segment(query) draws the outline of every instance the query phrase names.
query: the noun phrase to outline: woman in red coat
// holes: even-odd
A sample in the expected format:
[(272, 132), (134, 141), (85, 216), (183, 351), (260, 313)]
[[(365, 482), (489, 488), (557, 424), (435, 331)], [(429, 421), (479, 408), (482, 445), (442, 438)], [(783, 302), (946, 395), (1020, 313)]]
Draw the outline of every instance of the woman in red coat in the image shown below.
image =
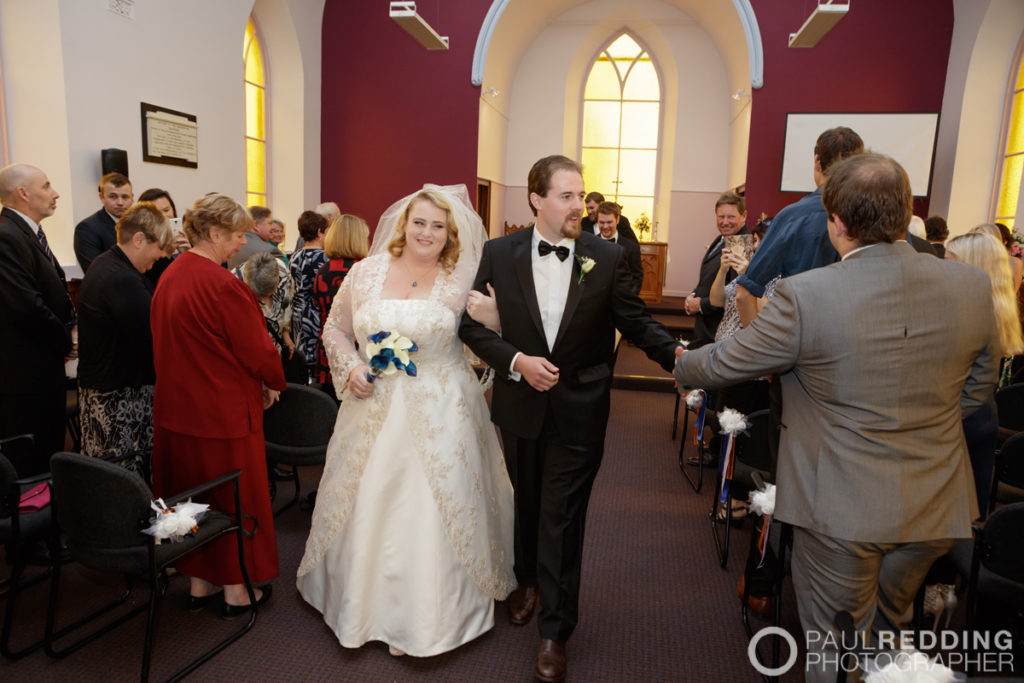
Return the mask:
[[(246, 209), (225, 195), (209, 195), (197, 201), (184, 217), (184, 229), (194, 247), (174, 261), (163, 275), (153, 297), (151, 318), (155, 369), (153, 478), (156, 495), (170, 495), (240, 468), (241, 501), (246, 525), (245, 558), (250, 577), (256, 582), (265, 582), (278, 575), (278, 560), (266, 469), (262, 426), (263, 410), (275, 401), (286, 385), (281, 362), (268, 334), (260, 308), (250, 289), (221, 265), (242, 247), (253, 222)], [(223, 589), (224, 617), (240, 615), (251, 601), (243, 586), (234, 538), (226, 537), (178, 563), (179, 570), (190, 578), (190, 609), (199, 610)], [(234, 510), (233, 495), (229, 487), (221, 487), (208, 502), (218, 510)], [(257, 590), (258, 605), (270, 598), (269, 584)]]

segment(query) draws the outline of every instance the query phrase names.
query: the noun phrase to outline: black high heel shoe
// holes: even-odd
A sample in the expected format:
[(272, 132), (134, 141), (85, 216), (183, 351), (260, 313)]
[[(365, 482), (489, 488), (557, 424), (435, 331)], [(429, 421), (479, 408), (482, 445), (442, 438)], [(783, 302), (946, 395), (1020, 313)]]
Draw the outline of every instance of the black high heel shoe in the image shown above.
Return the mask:
[(222, 590), (205, 596), (197, 597), (190, 594), (188, 601), (188, 611), (193, 612), (198, 612), (206, 608), (211, 602), (222, 599), (223, 594)]
[[(222, 617), (225, 619), (233, 619), (246, 613), (251, 610), (251, 604), (243, 605), (232, 605), (225, 602), (222, 611)], [(270, 599), (272, 592), (272, 585), (269, 584), (257, 587), (257, 590), (261, 591), (262, 595), (257, 599), (256, 603), (257, 607), (263, 606)]]

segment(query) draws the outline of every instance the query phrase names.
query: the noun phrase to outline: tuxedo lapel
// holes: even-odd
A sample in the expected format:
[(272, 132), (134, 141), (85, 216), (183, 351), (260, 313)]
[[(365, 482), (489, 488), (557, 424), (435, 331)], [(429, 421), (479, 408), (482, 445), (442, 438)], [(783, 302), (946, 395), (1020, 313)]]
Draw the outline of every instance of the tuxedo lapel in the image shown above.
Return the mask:
[(527, 233), (526, 238), (513, 247), (512, 256), (513, 262), (529, 314), (542, 338), (545, 336), (533, 275), (531, 250), (532, 244), (532, 234), (535, 227), (521, 232)]
[(578, 259), (586, 257), (592, 257), (590, 252), (584, 244), (577, 240), (575, 246), (575, 255), (571, 257), (573, 261), (568, 293), (565, 308), (562, 315), (555, 341), (552, 347), (552, 352), (556, 348), (568, 329), (569, 324), (578, 304), (585, 287), (585, 281), (581, 283), (581, 267)]

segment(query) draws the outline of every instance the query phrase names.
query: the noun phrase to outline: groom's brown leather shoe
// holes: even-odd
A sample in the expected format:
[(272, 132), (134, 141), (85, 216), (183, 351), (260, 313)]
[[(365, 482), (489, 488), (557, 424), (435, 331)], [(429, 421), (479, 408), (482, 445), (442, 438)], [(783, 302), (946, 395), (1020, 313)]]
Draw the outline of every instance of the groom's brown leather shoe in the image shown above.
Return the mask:
[(510, 622), (515, 625), (525, 625), (529, 621), (537, 601), (537, 590), (535, 587), (523, 586), (518, 586), (509, 597), (507, 601)]
[(537, 679), (546, 683), (560, 683), (565, 680), (566, 672), (566, 657), (564, 644), (550, 639), (542, 639), (538, 653), (535, 674)]

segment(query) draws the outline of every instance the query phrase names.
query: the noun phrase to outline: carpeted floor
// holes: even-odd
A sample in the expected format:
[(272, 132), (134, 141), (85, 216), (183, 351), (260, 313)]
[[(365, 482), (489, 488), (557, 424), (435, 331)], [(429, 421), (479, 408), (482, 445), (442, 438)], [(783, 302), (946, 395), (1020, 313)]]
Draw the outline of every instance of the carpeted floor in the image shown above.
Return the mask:
[[(734, 532), (733, 555), (726, 571), (717, 565), (707, 516), (714, 481), (696, 495), (680, 476), (676, 460), (678, 441), (670, 440), (673, 394), (613, 391), (611, 420), (604, 463), (595, 486), (588, 519), (580, 623), (568, 646), (569, 680), (580, 682), (666, 681), (759, 681), (748, 660), (735, 585), (745, 559), (748, 531)], [(456, 651), (428, 659), (391, 658), (383, 644), (371, 643), (358, 650), (343, 650), (314, 610), (304, 603), (295, 590), (294, 575), (304, 547), (310, 512), (292, 508), (276, 521), (281, 574), (274, 582), (275, 594), (251, 632), (189, 677), (197, 681), (530, 681), (538, 638), (535, 621), (522, 628), (507, 623), (503, 604), (496, 605), (496, 626), (491, 632)], [(7, 681), (130, 680), (138, 678), (144, 622), (141, 617), (62, 660), (51, 660), (40, 650), (19, 661), (0, 663), (0, 678)], [(151, 678), (165, 679), (177, 666), (237, 624), (221, 621), (213, 611), (191, 615), (183, 609), (187, 582), (176, 576), (160, 606)], [(112, 594), (117, 583), (71, 566), (67, 567), (60, 614), (64, 623), (82, 608)], [(45, 609), (45, 588), (38, 586), (19, 605), (14, 643), (42, 632)], [(796, 616), (791, 606), (784, 613), (783, 625), (796, 632)], [(317, 471), (304, 473), (307, 490), (316, 483)], [(782, 680), (800, 680), (792, 674)]]

